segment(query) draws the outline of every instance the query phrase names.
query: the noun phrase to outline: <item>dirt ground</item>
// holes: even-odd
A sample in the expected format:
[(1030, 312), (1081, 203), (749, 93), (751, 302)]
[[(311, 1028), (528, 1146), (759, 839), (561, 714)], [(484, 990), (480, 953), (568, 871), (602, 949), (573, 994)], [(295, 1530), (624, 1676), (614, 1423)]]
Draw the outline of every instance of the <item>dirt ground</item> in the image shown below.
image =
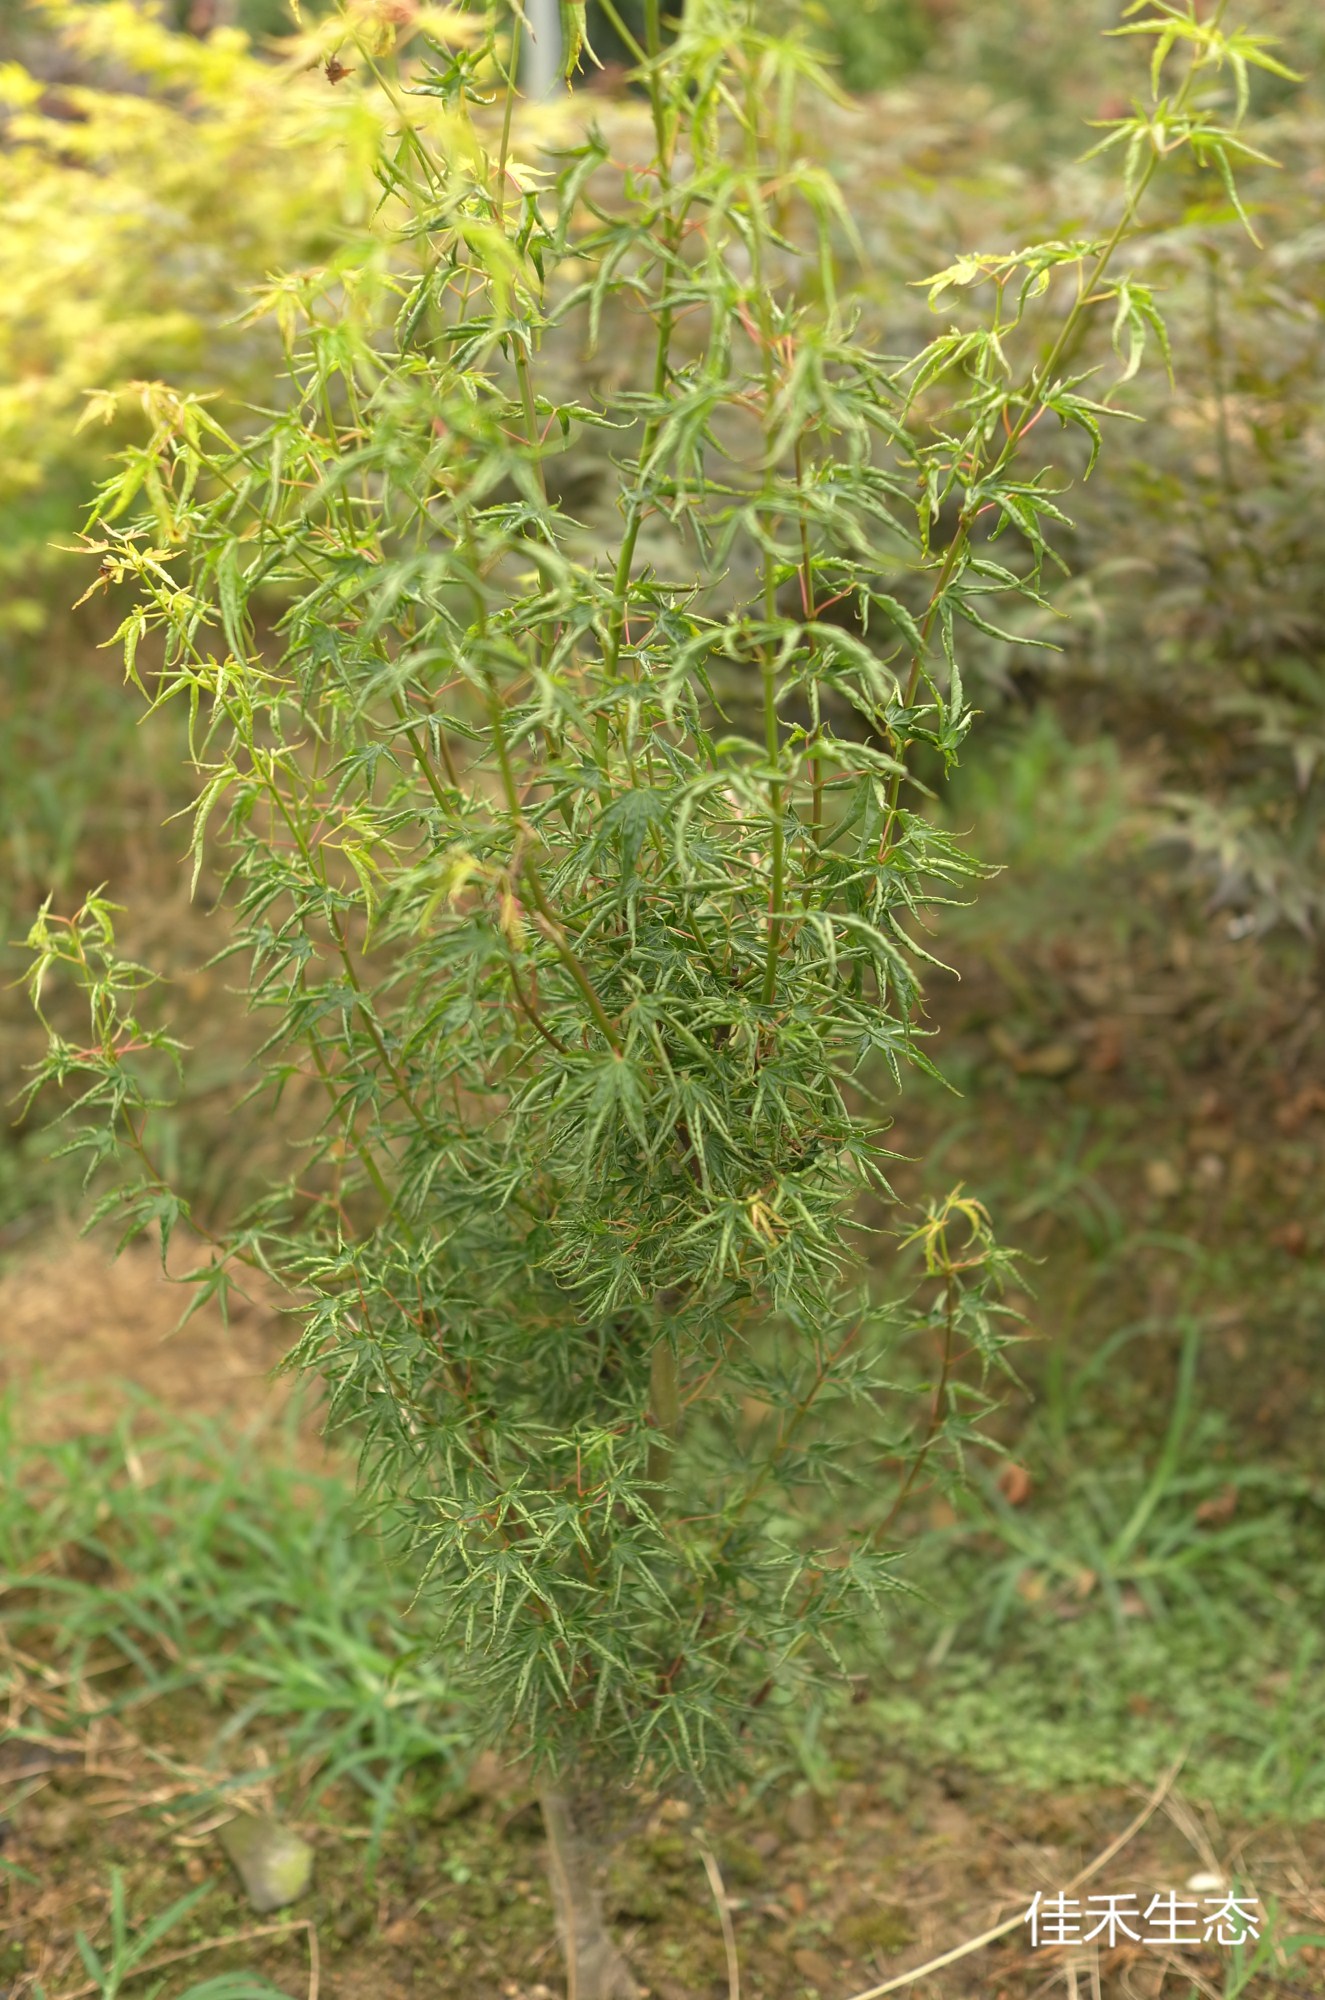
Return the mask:
[(132, 1245), (117, 1259), (103, 1240), (89, 1241), (66, 1229), (0, 1273), (0, 1390), (22, 1393), (32, 1421), (63, 1435), (110, 1424), (131, 1404), (135, 1390), (167, 1406), (240, 1425), (265, 1419), (281, 1404), (286, 1389), (271, 1376), (291, 1338), (273, 1303), (233, 1300), (228, 1326), (217, 1309), (206, 1307), (181, 1327), (190, 1293), (164, 1276), (157, 1252), (145, 1242)]
[[(1052, 1992), (1126, 1996), (1126, 2000), (1223, 1993), (1227, 1953), (1129, 1944), (1034, 1949), (1020, 1916), (1037, 1888), (1051, 1895), (1112, 1846), (1138, 1816), (1138, 1801), (1121, 1795), (1010, 1800), (951, 1772), (920, 1772), (902, 1761), (844, 1782), (826, 1804), (807, 1793), (741, 1803), (704, 1821), (721, 1877), (747, 2000), (846, 2000), (936, 1960), (1012, 1918), (1006, 1934), (910, 1986), (926, 2000), (1022, 2000)], [(11, 1898), (5, 1942), (22, 1943), (61, 2000), (94, 1991), (82, 1981), (70, 1937), (71, 1916), (92, 1931), (104, 1909), (107, 1866), (123, 1866), (141, 1908), (160, 1908), (191, 1885), (206, 1885), (206, 1970), (260, 1968), (285, 1992), (315, 2000), (396, 2000), (423, 1992), (454, 2000), (544, 2000), (560, 1991), (536, 1814), (527, 1798), (479, 1778), (468, 1810), (390, 1839), (377, 1886), (367, 1891), (335, 1812), (302, 1826), (316, 1850), (314, 1891), (282, 1919), (255, 1923), (206, 1834), (171, 1835), (127, 1739), (107, 1734), (81, 1768), (56, 1768), (4, 1851), (40, 1887)], [(659, 2000), (716, 2000), (732, 1991), (718, 1917), (689, 1819), (664, 1810), (634, 1829), (630, 1861), (609, 1871), (608, 1906), (645, 1992)], [(1238, 1841), (1171, 1793), (1114, 1861), (1090, 1880), (1112, 1896), (1190, 1895), (1190, 1884), (1235, 1865), (1264, 1906), (1273, 1894), (1300, 1924), (1325, 1921), (1319, 1890), (1325, 1839), (1279, 1833)], [(1253, 2000), (1320, 1993), (1325, 1953), (1304, 1953), (1287, 1977), (1268, 1974), (1242, 1989)], [(122, 1810), (127, 1781), (140, 1787), (138, 1808)], [(35, 1991), (21, 1973), (8, 1993)], [(268, 1805), (259, 1782), (249, 1802)]]

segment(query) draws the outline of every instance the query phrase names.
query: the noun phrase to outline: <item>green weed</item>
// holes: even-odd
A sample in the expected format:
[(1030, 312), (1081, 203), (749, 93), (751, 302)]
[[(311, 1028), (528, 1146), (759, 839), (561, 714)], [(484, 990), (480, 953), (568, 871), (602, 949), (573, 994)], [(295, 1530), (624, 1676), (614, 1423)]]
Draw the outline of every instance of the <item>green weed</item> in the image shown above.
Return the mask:
[[(88, 1978), (102, 2000), (117, 2000), (126, 1984), (144, 1979), (153, 1955), (205, 1893), (201, 1890), (187, 1893), (155, 1917), (136, 1927), (130, 1923), (122, 1870), (111, 1869), (109, 1911), (111, 1933), (107, 1952), (99, 1951), (80, 1928), (76, 1933), (76, 1945)], [(177, 2000), (287, 2000), (280, 1990), (264, 1980), (250, 1975), (227, 1973), (200, 1983), (191, 1983)], [(169, 1981), (163, 1978), (144, 1991), (144, 2000), (159, 2000)], [(38, 1987), (38, 2000), (42, 2000), (42, 1989)]]
[(1200, 1408), (1195, 1385), (1200, 1328), (1187, 1324), (1164, 1436), (1153, 1448), (1100, 1418), (1101, 1381), (1128, 1341), (1156, 1331), (1141, 1323), (1122, 1330), (1072, 1370), (1057, 1353), (1045, 1398), (1016, 1448), (1032, 1479), (1029, 1501), (1012, 1507), (993, 1480), (980, 1473), (957, 1499), (958, 1520), (921, 1541), (911, 1575), (928, 1605), (927, 1637), (914, 1628), (896, 1658), (897, 1679), (873, 1704), (874, 1721), (892, 1737), (914, 1731), (922, 1751), (958, 1758), (1020, 1785), (1148, 1783), (1177, 1745), (1188, 1746), (1185, 1785), (1238, 1817), (1315, 1817), (1325, 1806), (1325, 1693), (1320, 1676), (1325, 1547), (1309, 1482), (1294, 1474), (1229, 1461), (1227, 1421)]
[[(1228, 1948), (1219, 2000), (1239, 2000), (1245, 1994), (1262, 1990), (1251, 1985), (1253, 1980), (1272, 1975), (1272, 1970), (1281, 1970), (1300, 1957), (1302, 1950), (1325, 1944), (1325, 1938), (1313, 1933), (1297, 1933), (1279, 1937), (1277, 1924), (1278, 1906), (1271, 1900), (1266, 1909), (1263, 1927), (1254, 1939), (1249, 1936)], [(1198, 1987), (1189, 1986), (1187, 2000), (1197, 2000)], [(1239, 1885), (1234, 1881), (1232, 1894), (1241, 1894)]]

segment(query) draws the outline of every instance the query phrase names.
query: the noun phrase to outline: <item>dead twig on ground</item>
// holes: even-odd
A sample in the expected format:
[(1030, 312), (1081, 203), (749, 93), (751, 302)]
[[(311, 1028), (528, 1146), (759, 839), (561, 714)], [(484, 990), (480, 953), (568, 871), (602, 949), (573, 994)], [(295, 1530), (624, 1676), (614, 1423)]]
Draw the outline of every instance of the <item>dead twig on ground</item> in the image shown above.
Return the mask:
[(721, 1925), (727, 1965), (729, 2000), (740, 2000), (740, 1983), (739, 1964), (734, 1931), (725, 1887), (716, 1858), (702, 1834), (696, 1833), (696, 1841), (701, 1854)]

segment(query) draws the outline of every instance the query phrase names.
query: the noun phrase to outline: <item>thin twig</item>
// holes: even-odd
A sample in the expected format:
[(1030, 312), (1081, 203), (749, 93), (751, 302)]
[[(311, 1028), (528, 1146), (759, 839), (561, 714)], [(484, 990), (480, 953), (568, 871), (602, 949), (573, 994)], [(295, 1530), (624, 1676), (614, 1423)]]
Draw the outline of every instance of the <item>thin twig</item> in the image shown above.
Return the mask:
[[(249, 1928), (164, 1954), (135, 1967), (131, 1976), (136, 1980), (173, 1965), (208, 1952), (269, 1937), (292, 1936), (302, 1929), (307, 1935), (309, 1958), (309, 1983), (308, 2000), (319, 2000), (320, 1974), (320, 1958), (316, 1931), (310, 1918), (283, 1923)], [(59, 1996), (55, 2000), (83, 2000), (104, 1990), (101, 1981), (92, 1981)]]
[(696, 1833), (695, 1838), (701, 1854), (717, 1910), (722, 1931), (727, 1964), (729, 2000), (740, 2000), (740, 1984), (739, 1963), (735, 1938), (726, 1891), (716, 1858), (702, 1834)]
[[(851, 2000), (878, 2000), (962, 1959), (1024, 1924), (1026, 1916), (1023, 1912), (928, 1962), (881, 1984), (851, 1996)], [(1064, 1894), (1079, 1887), (1094, 1876), (1136, 1835), (1157, 1809), (1173, 1784), (1186, 1756), (1185, 1749), (1165, 1773), (1137, 1816), (1107, 1848), (1067, 1883)]]

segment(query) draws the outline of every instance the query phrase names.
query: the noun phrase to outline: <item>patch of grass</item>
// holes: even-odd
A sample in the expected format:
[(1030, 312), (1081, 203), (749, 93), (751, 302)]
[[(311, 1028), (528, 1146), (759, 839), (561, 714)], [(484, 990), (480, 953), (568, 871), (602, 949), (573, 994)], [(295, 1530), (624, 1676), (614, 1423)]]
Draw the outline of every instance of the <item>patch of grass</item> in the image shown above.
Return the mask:
[(888, 1741), (906, 1741), (909, 1754), (968, 1766), (1022, 1791), (1146, 1784), (1185, 1746), (1184, 1783), (1190, 1793), (1239, 1823), (1272, 1819), (1305, 1822), (1325, 1815), (1325, 1715), (1319, 1634), (1301, 1617), (1244, 1627), (1240, 1644), (1229, 1631), (1223, 1648), (1212, 1647), (1208, 1629), (1190, 1617), (1122, 1636), (1098, 1615), (1059, 1629), (1030, 1619), (990, 1660), (967, 1652), (930, 1671), (921, 1663), (871, 1705), (872, 1723)]
[[(169, 1959), (171, 1936), (206, 1891), (197, 1890), (179, 1898), (164, 1911), (138, 1925), (130, 1921), (123, 1872), (113, 1868), (110, 1879), (109, 1911), (110, 1937), (105, 1950), (98, 1950), (80, 1928), (74, 1937), (89, 1983), (101, 2000), (117, 2000), (125, 1984), (147, 1977), (160, 1954)], [(281, 1990), (262, 1978), (228, 1973), (189, 1984), (177, 2000), (287, 2000)], [(37, 2000), (44, 2000), (42, 1987), (37, 1985)], [(161, 1993), (160, 1984), (152, 1992)]]
[(925, 1754), (953, 1759), (1023, 1788), (1150, 1783), (1179, 1748), (1186, 1748), (1184, 1787), (1237, 1821), (1325, 1816), (1325, 1492), (1308, 1476), (1236, 1461), (1227, 1420), (1198, 1404), (1199, 1328), (1186, 1328), (1167, 1425), (1155, 1444), (1100, 1419), (1100, 1386), (1133, 1327), (1068, 1371), (1059, 1354), (1043, 1400), (1017, 1443), (1018, 1460), (1030, 1477), (1029, 1496), (1013, 1506), (993, 1478), (977, 1470), (950, 1523), (922, 1538), (910, 1578), (924, 1592), (929, 1629), (907, 1635), (892, 1684), (870, 1707), (875, 1727)]
[[(427, 1766), (444, 1777), (454, 1772), (461, 1742), (456, 1691), (407, 1625), (409, 1587), (357, 1521), (349, 1478), (298, 1469), (293, 1428), (277, 1439), (222, 1439), (208, 1426), (142, 1407), (112, 1433), (38, 1447), (24, 1439), (11, 1408), (0, 1425), (0, 1641), (17, 1657), (56, 1667), (75, 1707), (91, 1698), (112, 1717), (189, 1694), (202, 1698), (214, 1790), (225, 1793), (228, 1775), (259, 1744), (275, 1775), (295, 1780), (309, 1808), (342, 1779), (355, 1784), (371, 1803), (371, 1863), (404, 1774)], [(199, 1772), (200, 1802), (210, 1781)]]
[(968, 923), (983, 932), (995, 921), (1000, 941), (1009, 946), (1045, 930), (1047, 912), (1057, 916), (1081, 902), (1099, 908), (1101, 877), (1116, 869), (1120, 854), (1135, 842), (1139, 826), (1137, 809), (1147, 773), (1134, 762), (1127, 763), (1117, 742), (1108, 735), (1074, 743), (1051, 705), (1045, 704), (1001, 731), (968, 766), (958, 766), (945, 790), (944, 817), (971, 837), (972, 849), (1006, 872), (973, 903)]

